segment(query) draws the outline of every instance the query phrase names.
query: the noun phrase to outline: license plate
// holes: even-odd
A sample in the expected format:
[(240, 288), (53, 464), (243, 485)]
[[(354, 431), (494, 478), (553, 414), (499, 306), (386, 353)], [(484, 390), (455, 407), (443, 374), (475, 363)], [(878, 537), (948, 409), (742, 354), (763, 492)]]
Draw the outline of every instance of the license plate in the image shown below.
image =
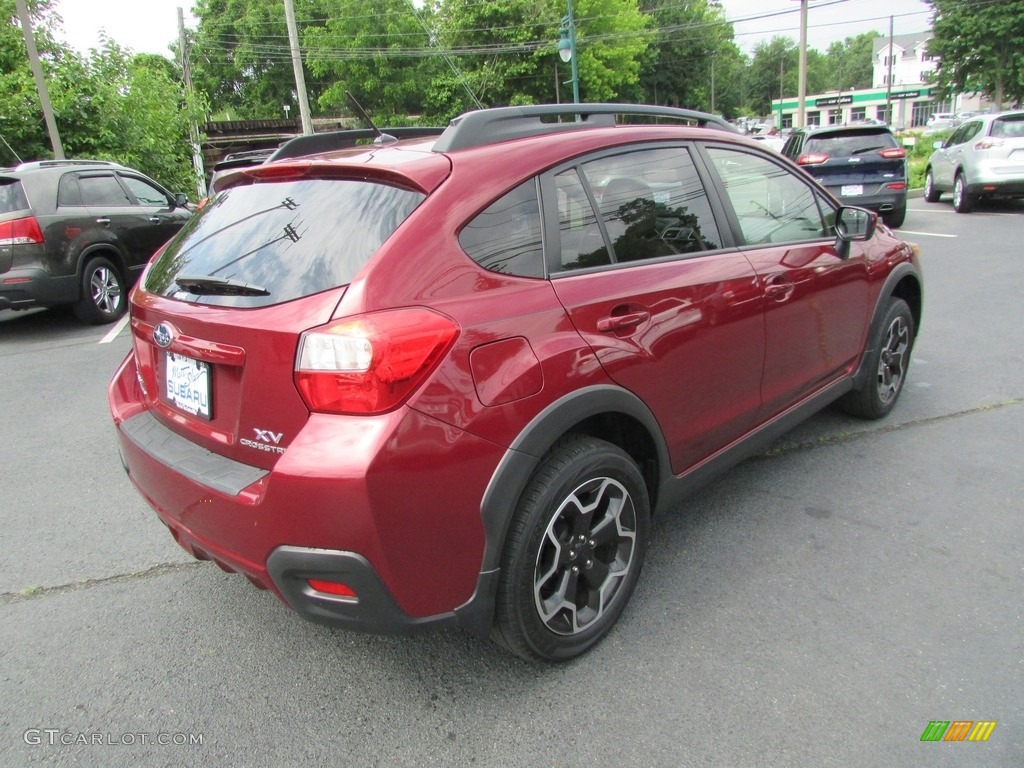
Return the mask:
[(858, 184), (856, 185), (845, 185), (841, 186), (841, 196), (858, 196), (863, 194), (863, 185)]
[(168, 401), (177, 408), (190, 414), (206, 419), (212, 419), (212, 393), (209, 364), (186, 356), (168, 352), (166, 356), (166, 396)]

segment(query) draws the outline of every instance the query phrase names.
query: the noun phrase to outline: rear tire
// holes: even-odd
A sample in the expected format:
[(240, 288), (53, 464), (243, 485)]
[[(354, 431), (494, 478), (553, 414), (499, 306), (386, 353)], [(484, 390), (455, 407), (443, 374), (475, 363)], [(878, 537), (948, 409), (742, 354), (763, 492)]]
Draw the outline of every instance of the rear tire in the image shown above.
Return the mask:
[(114, 265), (107, 258), (97, 257), (87, 262), (83, 271), (81, 281), (81, 297), (74, 306), (75, 315), (82, 321), (91, 324), (104, 324), (114, 322), (124, 314), (126, 309), (125, 285), (122, 276)]
[(906, 203), (900, 207), (883, 214), (882, 217), (885, 224), (891, 228), (898, 228), (904, 223), (906, 215)]
[(898, 399), (906, 380), (915, 333), (913, 316), (907, 303), (901, 299), (892, 298), (884, 316), (872, 346), (872, 355), (867, 365), (870, 373), (860, 388), (852, 391), (839, 400), (838, 405), (845, 412), (863, 419), (873, 420), (882, 418), (890, 412)]
[(958, 173), (954, 181), (953, 198), (954, 209), (959, 213), (969, 213), (974, 207), (974, 200), (968, 192), (966, 182), (962, 173)]
[(573, 436), (557, 444), (538, 468), (522, 496), (508, 532), (499, 583), (493, 640), (524, 659), (551, 662), (568, 660), (583, 653), (606, 636), (625, 607), (638, 580), (650, 533), (650, 510), (647, 488), (638, 467), (628, 454), (608, 442), (585, 436)]
[(924, 195), (925, 202), (932, 203), (939, 202), (942, 193), (935, 188), (932, 170), (929, 168), (926, 172), (925, 178)]

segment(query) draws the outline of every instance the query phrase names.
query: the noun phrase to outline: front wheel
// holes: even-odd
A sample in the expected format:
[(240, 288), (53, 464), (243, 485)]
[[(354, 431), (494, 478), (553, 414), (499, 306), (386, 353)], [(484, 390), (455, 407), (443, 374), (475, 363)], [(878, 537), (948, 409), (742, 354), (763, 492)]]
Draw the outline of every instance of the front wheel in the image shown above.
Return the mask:
[(958, 174), (955, 179), (953, 193), (953, 202), (955, 210), (959, 213), (968, 213), (974, 208), (974, 202), (967, 190), (967, 186), (963, 174)]
[(101, 257), (90, 259), (84, 268), (81, 280), (81, 295), (74, 307), (75, 314), (81, 321), (92, 324), (103, 324), (112, 322), (118, 319), (124, 314), (126, 306), (124, 281), (117, 269), (108, 259)]
[(890, 303), (880, 325), (880, 335), (873, 347), (872, 356), (868, 363), (869, 370), (875, 372), (874, 376), (869, 376), (861, 387), (847, 394), (838, 402), (841, 408), (852, 415), (866, 419), (879, 419), (888, 414), (894, 406), (905, 384), (915, 334), (914, 319), (909, 307), (903, 299), (893, 298)]
[(942, 194), (935, 188), (933, 174), (931, 167), (926, 171), (924, 187), (924, 200), (929, 203), (934, 203), (938, 202)]
[(563, 661), (583, 653), (606, 636), (627, 604), (639, 577), (650, 533), (650, 510), (647, 488), (636, 464), (628, 454), (608, 442), (585, 436), (574, 436), (559, 443), (542, 463), (523, 495), (508, 532), (498, 591), (494, 639), (512, 652), (528, 660)]

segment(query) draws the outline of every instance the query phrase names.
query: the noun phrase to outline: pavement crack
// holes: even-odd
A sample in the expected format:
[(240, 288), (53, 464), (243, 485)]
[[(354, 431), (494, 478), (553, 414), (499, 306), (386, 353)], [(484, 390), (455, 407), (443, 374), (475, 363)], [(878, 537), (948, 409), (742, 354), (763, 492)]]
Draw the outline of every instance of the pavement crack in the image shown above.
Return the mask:
[(1015, 398), (997, 403), (982, 405), (942, 415), (868, 429), (824, 435), (812, 440), (801, 442), (788, 442), (783, 438), (768, 449), (752, 456), (750, 460), (760, 460), (774, 458), (792, 453), (845, 444), (868, 438), (946, 422), (957, 419), (1023, 404), (1024, 398)]
[(98, 578), (84, 579), (64, 584), (44, 587), (29, 587), (16, 592), (0, 592), (0, 606), (49, 597), (111, 584), (116, 584), (157, 577), (165, 574), (193, 570), (207, 565), (202, 560), (193, 562), (163, 563), (139, 571)]

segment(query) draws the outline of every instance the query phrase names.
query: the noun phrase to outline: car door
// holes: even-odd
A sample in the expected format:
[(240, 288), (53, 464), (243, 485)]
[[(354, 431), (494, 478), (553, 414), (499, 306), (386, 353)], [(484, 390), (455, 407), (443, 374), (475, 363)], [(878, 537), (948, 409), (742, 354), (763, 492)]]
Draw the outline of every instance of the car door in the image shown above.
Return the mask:
[(932, 160), (933, 183), (940, 189), (947, 190), (952, 189), (957, 170), (961, 167), (964, 153), (970, 148), (968, 142), (980, 126), (980, 122), (975, 121), (962, 125), (955, 130)]
[(760, 408), (760, 384), (764, 355), (763, 301), (755, 272), (746, 257), (723, 235), (704, 187), (687, 146), (660, 146), (605, 153), (544, 175), (542, 185), (548, 218), (558, 222), (549, 268), (555, 292), (581, 336), (589, 343), (610, 378), (648, 403), (667, 441), (674, 472), (680, 473), (733, 441), (751, 427)]
[(177, 205), (167, 192), (150, 181), (137, 175), (119, 172), (118, 176), (134, 200), (135, 218), (139, 225), (124, 234), (131, 250), (143, 255), (142, 264), (146, 262), (155, 252), (180, 230), (192, 215), (188, 209)]
[(743, 242), (743, 251), (754, 267), (765, 301), (766, 352), (761, 394), (763, 403), (760, 419), (768, 419), (844, 374), (860, 359), (866, 333), (869, 285), (867, 260), (861, 246), (840, 254), (833, 231), (835, 207), (803, 175), (774, 159), (753, 151), (709, 144), (705, 149), (710, 167), (717, 173), (729, 205), (729, 215)]

